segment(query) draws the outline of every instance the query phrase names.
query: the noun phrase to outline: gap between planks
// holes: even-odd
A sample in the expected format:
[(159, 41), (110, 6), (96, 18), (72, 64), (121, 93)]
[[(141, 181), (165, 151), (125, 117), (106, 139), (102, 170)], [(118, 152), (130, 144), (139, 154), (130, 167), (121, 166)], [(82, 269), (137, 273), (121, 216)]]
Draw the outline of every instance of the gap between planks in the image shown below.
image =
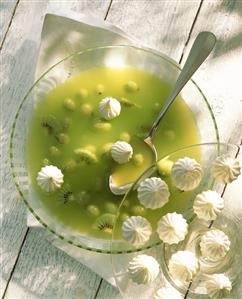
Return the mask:
[(27, 236), (29, 232), (30, 228), (28, 226), (26, 231), (20, 247), (19, 250), (19, 251), (14, 264), (12, 269), (10, 273), (10, 275), (5, 287), (2, 297), (2, 299), (4, 299), (8, 288), (8, 286), (11, 280), (14, 273), (15, 268), (18, 262), (20, 255), (22, 251), (23, 246), (27, 238)]
[(12, 21), (15, 15), (17, 7), (20, 1), (21, 0), (17, 0), (16, 4), (15, 5), (12, 13), (11, 16), (10, 20), (4, 35), (0, 46), (0, 52), (2, 49), (5, 41), (10, 28), (12, 23)]
[(204, 1), (205, 0), (201, 0), (196, 14), (193, 22), (191, 26), (191, 28), (189, 32), (188, 37), (185, 43), (181, 56), (179, 60), (179, 64), (181, 64), (186, 48), (189, 42), (194, 28), (200, 12), (202, 5)]

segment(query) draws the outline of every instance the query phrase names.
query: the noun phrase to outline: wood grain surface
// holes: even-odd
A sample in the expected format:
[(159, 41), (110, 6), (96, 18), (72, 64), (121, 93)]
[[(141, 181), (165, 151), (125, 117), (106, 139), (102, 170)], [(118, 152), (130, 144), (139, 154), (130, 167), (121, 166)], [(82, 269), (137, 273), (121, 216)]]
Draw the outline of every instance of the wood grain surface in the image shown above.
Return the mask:
[(2, 46), (3, 41), (7, 34), (8, 30), (11, 25), (11, 22), (14, 16), (15, 10), (17, 6), (17, 0), (14, 0), (10, 1), (0, 1), (0, 49)]
[[(231, 137), (231, 133), (240, 123), (239, 100), (242, 96), (239, 88), (241, 75), (239, 67), (241, 60), (242, 38), (241, 34), (242, 2), (233, 0), (191, 0), (187, 1), (181, 0), (166, 1), (162, 0), (115, 0), (35, 1), (1, 1), (1, 18), (0, 22), (1, 30), (0, 40), (3, 44), (1, 50), (1, 67), (0, 71), (1, 93), (1, 116), (2, 120), (1, 135), (1, 234), (0, 238), (1, 258), (1, 269), (0, 296), (10, 299), (41, 299), (70, 298), (87, 299), (91, 298), (110, 299), (119, 297), (118, 291), (88, 269), (47, 242), (39, 229), (27, 229), (26, 222), (26, 209), (16, 191), (11, 175), (8, 156), (9, 134), (12, 122), (17, 108), (26, 92), (32, 84), (33, 80), (39, 40), (44, 16), (49, 7), (68, 9), (85, 14), (91, 14), (100, 19), (105, 19), (132, 35), (140, 42), (163, 52), (178, 61), (185, 59), (193, 41), (198, 32), (205, 30), (211, 30), (217, 35), (218, 39), (214, 55), (210, 57), (195, 77), (205, 94), (211, 102), (219, 123), (223, 139), (227, 140)], [(232, 134), (234, 142), (239, 140), (241, 132), (237, 129), (236, 134)], [(231, 128), (224, 127), (223, 118), (231, 120)], [(234, 114), (230, 116), (232, 110)]]

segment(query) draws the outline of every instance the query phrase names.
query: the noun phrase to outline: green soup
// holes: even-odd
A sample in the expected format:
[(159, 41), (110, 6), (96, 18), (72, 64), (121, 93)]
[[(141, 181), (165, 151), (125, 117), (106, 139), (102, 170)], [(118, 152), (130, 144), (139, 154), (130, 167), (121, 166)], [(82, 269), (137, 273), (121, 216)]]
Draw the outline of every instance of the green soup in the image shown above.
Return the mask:
[[(52, 90), (39, 102), (35, 110), (28, 138), (28, 164), (32, 187), (45, 208), (58, 221), (80, 234), (101, 238), (110, 238), (113, 222), (113, 218), (123, 197), (112, 194), (109, 188), (109, 177), (112, 173), (113, 179), (118, 186), (132, 182), (152, 164), (152, 157), (150, 149), (144, 144), (143, 139), (146, 135), (168, 95), (171, 89), (169, 84), (150, 74), (136, 69), (128, 68), (94, 68), (69, 79)], [(181, 97), (178, 97), (160, 124), (154, 140), (159, 158), (185, 145), (199, 143), (199, 134), (192, 113)], [(153, 211), (140, 205), (134, 192), (122, 209), (123, 218), (133, 215), (146, 215), (155, 229), (157, 219), (169, 211), (179, 211), (188, 199), (183, 193), (179, 192), (162, 208)], [(64, 173), (64, 183), (60, 189), (52, 193), (48, 193), (41, 190), (36, 181), (37, 175), (43, 165), (56, 165)], [(128, 163), (120, 165), (113, 160), (110, 154), (110, 146), (119, 139), (129, 142), (133, 148), (133, 157)], [(121, 102), (121, 114), (116, 118), (110, 121), (102, 120), (98, 107), (101, 100), (106, 97), (113, 97)], [(91, 152), (94, 161), (80, 161), (78, 154), (79, 149)], [(121, 237), (117, 233), (117, 238)]]

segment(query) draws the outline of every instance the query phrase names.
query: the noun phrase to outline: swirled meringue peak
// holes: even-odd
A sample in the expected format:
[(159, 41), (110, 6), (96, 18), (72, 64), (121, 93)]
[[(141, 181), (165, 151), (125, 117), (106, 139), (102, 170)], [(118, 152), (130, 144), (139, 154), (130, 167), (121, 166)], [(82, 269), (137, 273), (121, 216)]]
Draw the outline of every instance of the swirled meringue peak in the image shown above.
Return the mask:
[(43, 190), (47, 192), (52, 192), (59, 188), (60, 188), (63, 183), (63, 180), (64, 176), (61, 171), (60, 169), (59, 169), (55, 166), (51, 165), (47, 165), (47, 166), (40, 168), (42, 169), (38, 172), (37, 179), (37, 183), (40, 187)]
[(188, 225), (185, 218), (180, 214), (178, 214), (175, 212), (173, 213), (169, 213), (162, 217), (159, 221), (157, 225), (157, 232), (161, 240), (165, 243), (172, 244), (176, 244), (185, 239), (185, 237), (188, 231)]
[(155, 209), (160, 208), (165, 205), (168, 201), (170, 194), (167, 184), (161, 179), (157, 177), (150, 177), (152, 178), (147, 178), (141, 182), (137, 190), (138, 192), (138, 198), (141, 204), (143, 204), (146, 208)]
[(169, 271), (172, 277), (176, 280), (184, 282), (188, 282), (192, 280), (192, 279), (196, 274), (199, 268), (199, 265), (198, 260), (195, 255), (195, 254), (190, 251), (179, 251), (175, 253), (172, 255), (168, 265)]
[(105, 97), (99, 104), (99, 110), (101, 115), (104, 119), (109, 120), (116, 118), (120, 114), (121, 110), (121, 106), (120, 102), (116, 99), (111, 97)]
[(227, 235), (222, 231), (217, 229), (207, 231), (201, 238), (200, 246), (201, 252), (203, 257), (208, 258), (212, 260), (219, 260), (225, 257), (225, 256), (228, 252), (230, 248), (231, 243)]
[(123, 222), (122, 227), (122, 235), (123, 239), (135, 246), (141, 246), (143, 245), (149, 240), (152, 233), (152, 229), (151, 225), (148, 220), (143, 217), (139, 216), (132, 216)]
[(183, 157), (185, 158), (178, 159), (174, 164), (171, 171), (172, 179), (174, 183), (177, 188), (183, 191), (189, 191), (195, 189), (200, 183), (202, 178), (203, 172), (201, 165), (194, 159), (187, 157)]
[(178, 291), (171, 287), (164, 287), (159, 289), (158, 289), (154, 295), (153, 299), (180, 299), (184, 298), (178, 293)]
[(116, 141), (112, 146), (111, 151), (111, 155), (114, 161), (115, 161), (120, 164), (123, 164), (128, 162), (131, 158), (133, 154), (133, 150), (132, 146), (128, 143), (124, 141)]
[(196, 196), (196, 197), (193, 204), (193, 209), (198, 218), (201, 219), (208, 221), (214, 220), (218, 217), (216, 216), (221, 213), (224, 207), (224, 201), (220, 194), (215, 191), (209, 190), (208, 191), (204, 191)]
[(207, 280), (206, 283), (205, 283), (208, 295), (212, 298), (226, 298), (232, 289), (232, 285), (230, 279), (224, 274), (212, 274), (214, 275), (209, 275)]
[(227, 155), (223, 155), (218, 157), (217, 157), (212, 166), (211, 171), (212, 175), (216, 180), (218, 182), (225, 184), (230, 183), (235, 180), (237, 179), (241, 172), (241, 168), (240, 165), (239, 160), (234, 158)]
[(154, 281), (158, 275), (160, 270), (159, 268), (159, 264), (156, 260), (156, 259), (151, 256), (143, 254), (140, 254), (133, 258), (129, 263), (129, 268), (128, 268), (130, 279), (131, 277), (132, 281), (138, 284), (148, 284)]
[(116, 195), (122, 195), (126, 193), (132, 185), (132, 183), (127, 184), (118, 186), (114, 181), (112, 175), (110, 175), (109, 180), (109, 187), (112, 193)]

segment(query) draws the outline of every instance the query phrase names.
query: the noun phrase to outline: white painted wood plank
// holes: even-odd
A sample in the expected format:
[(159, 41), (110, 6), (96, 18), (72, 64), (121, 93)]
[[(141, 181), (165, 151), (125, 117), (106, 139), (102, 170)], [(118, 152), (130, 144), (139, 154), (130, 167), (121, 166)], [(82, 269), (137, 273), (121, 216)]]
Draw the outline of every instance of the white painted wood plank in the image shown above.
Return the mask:
[(148, 46), (156, 49), (168, 55), (178, 62), (180, 58), (191, 27), (200, 3), (199, 0), (184, 1), (178, 0), (169, 1), (157, 0), (131, 0), (114, 0), (108, 15), (107, 20), (113, 23), (133, 36), (142, 43)]
[(77, 298), (90, 299), (94, 297), (100, 281), (100, 277), (98, 275), (94, 275), (92, 271), (77, 262), (52, 245), (45, 239), (45, 235), (41, 229), (36, 228), (31, 230), (22, 249), (20, 256), (5, 297), (7, 299), (14, 299), (61, 298), (71, 299)]
[[(20, 247), (26, 231), (26, 209), (16, 192), (9, 168), (8, 149), (10, 129), (16, 110), (25, 94), (32, 84), (33, 80), (39, 40), (44, 16), (47, 7), (48, 1), (22, 1), (18, 6), (13, 20), (1, 52), (2, 57), (1, 60), (0, 79), (1, 85), (1, 111), (2, 115), (1, 134), (1, 151), (2, 155), (1, 166), (1, 219), (2, 229), (0, 237), (0, 249), (2, 256), (0, 263), (1, 272), (0, 291), (0, 295), (2, 295), (10, 276), (11, 271), (16, 260), (18, 253)], [(72, 9), (78, 12), (88, 13), (92, 12), (96, 17), (104, 18), (109, 4), (109, 0), (101, 1), (65, 1), (51, 2), (52, 7), (58, 7), (63, 6), (67, 9)], [(32, 239), (27, 239), (28, 244), (25, 248), (32, 247), (30, 243)], [(12, 281), (8, 286), (12, 288)], [(78, 275), (78, 273), (73, 272), (73, 275)], [(73, 271), (79, 270), (79, 268), (75, 268)], [(28, 267), (26, 264), (26, 273)], [(63, 252), (63, 257), (66, 257)], [(32, 267), (30, 262), (29, 267)]]
[(217, 120), (222, 141), (238, 142), (241, 137), (241, 121), (242, 119), (240, 101), (242, 100), (242, 90), (241, 86), (242, 70), (241, 64), (242, 60), (242, 35), (241, 31), (242, 17), (242, 1), (228, 0), (223, 1), (217, 0), (208, 0), (203, 2), (200, 13), (191, 36), (191, 38), (185, 53), (184, 58), (186, 58), (187, 54), (191, 47), (196, 35), (201, 31), (208, 30), (216, 34), (218, 40), (213, 53), (194, 76), (194, 78), (205, 94), (211, 104)]
[(11, 21), (17, 0), (10, 0), (6, 1), (2, 0), (1, 2), (0, 0), (0, 44), (2, 44), (2, 41), (8, 29), (10, 22)]

